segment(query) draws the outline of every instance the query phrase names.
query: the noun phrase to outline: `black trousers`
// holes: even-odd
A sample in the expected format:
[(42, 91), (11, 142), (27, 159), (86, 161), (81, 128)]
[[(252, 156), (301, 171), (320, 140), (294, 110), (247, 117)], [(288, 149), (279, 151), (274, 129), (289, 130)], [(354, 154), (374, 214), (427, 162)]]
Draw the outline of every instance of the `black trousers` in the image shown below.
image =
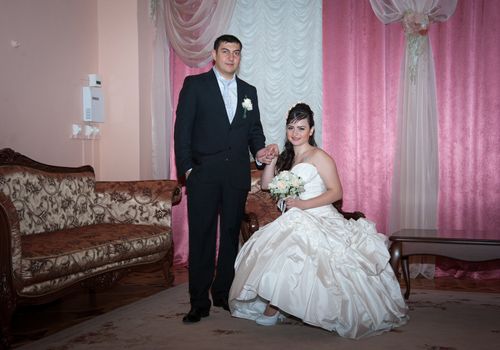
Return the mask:
[[(210, 308), (211, 304), (209, 296), (210, 291), (213, 299), (227, 298), (234, 276), (234, 263), (237, 255), (239, 243), (240, 226), (244, 211), (248, 190), (234, 187), (229, 183), (227, 176), (221, 171), (219, 176), (210, 175), (209, 181), (203, 177), (203, 171), (199, 171), (195, 168), (188, 178), (187, 185), (189, 233), (189, 288), (191, 307)], [(220, 221), (220, 230), (218, 254), (216, 259), (217, 239), (217, 226)]]

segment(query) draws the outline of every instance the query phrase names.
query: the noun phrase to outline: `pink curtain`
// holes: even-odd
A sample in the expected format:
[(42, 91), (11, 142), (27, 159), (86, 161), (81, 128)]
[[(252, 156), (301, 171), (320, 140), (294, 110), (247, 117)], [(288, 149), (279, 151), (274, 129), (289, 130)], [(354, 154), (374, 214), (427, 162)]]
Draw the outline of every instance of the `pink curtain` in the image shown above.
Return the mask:
[[(179, 265), (183, 265), (187, 263), (188, 251), (188, 234), (187, 211), (187, 197), (185, 191), (185, 187), (183, 187), (183, 196), (180, 204), (173, 207), (172, 218), (172, 227), (174, 234), (174, 264)], [(212, 63), (208, 63), (204, 67), (198, 68), (193, 68), (186, 65), (173, 49), (170, 52), (170, 63), (171, 89), (173, 105), (173, 124), (175, 124), (175, 111), (177, 107), (179, 93), (183, 84), (184, 78), (189, 75), (198, 74), (207, 71), (212, 67)], [(173, 151), (170, 155), (171, 173), (170, 175), (172, 179), (177, 179), (177, 170), (175, 164), (175, 156)], [(174, 149), (173, 133), (172, 132), (171, 143), (171, 149)]]
[(391, 179), (393, 169), (394, 147), (396, 140), (397, 97), (399, 80), (399, 70), (404, 44), (401, 28), (396, 26), (383, 26), (374, 14), (368, 1), (352, 1), (348, 0), (330, 1), (324, 0), (323, 8), (323, 148), (333, 156), (337, 164), (344, 190), (344, 209), (363, 211), (370, 220), (376, 222), (378, 230), (386, 233), (390, 207)]
[[(471, 237), (487, 237), (500, 240), (500, 222), (500, 156), (500, 83), (496, 69), (500, 64), (500, 47), (498, 43), (500, 4), (494, 1), (480, 0), (476, 1), (459, 1), (454, 15), (445, 23), (431, 25), (430, 35), (435, 61), (439, 124), (439, 228), (471, 230)], [(336, 160), (344, 188), (345, 209), (363, 210), (370, 219), (376, 222), (379, 231), (386, 232), (389, 209), (396, 126), (399, 67), (404, 46), (401, 26), (385, 26), (378, 22), (368, 1), (324, 0), (323, 4), (324, 76), (324, 97), (323, 146)], [(498, 276), (498, 264), (461, 264), (445, 259), (438, 261), (437, 277), (450, 273), (463, 275), (465, 266), (474, 266), (473, 270), (484, 269), (484, 274), (475, 272), (471, 275), (476, 278)]]
[[(500, 81), (497, 70), (500, 65), (500, 46), (498, 38), (500, 33), (500, 2), (487, 0), (459, 1), (455, 13), (445, 25), (437, 27), (432, 39), (436, 67), (439, 120), (439, 150), (440, 172), (439, 205), (439, 228), (471, 230), (472, 237), (495, 239), (500, 239), (500, 157)], [(450, 275), (477, 278), (500, 277), (500, 266), (499, 262), (486, 264), (467, 264), (447, 259), (438, 259), (436, 276)]]
[(500, 2), (488, 0), (478, 1), (459, 1), (455, 14), (444, 26), (438, 26), (433, 38), (438, 89), (439, 113), (440, 165), (439, 224), (441, 228), (496, 231), (496, 239), (500, 237), (500, 174), (500, 81), (498, 71), (500, 64), (500, 44), (498, 39), (500, 34)]

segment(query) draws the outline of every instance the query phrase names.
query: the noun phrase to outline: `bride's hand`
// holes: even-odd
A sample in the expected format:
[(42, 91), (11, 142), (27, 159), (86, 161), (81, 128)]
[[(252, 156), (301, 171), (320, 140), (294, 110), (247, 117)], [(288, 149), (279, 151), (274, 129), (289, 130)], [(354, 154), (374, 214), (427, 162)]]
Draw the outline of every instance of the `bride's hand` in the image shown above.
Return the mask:
[(287, 209), (293, 208), (306, 209), (304, 205), (304, 201), (300, 200), (302, 199), (289, 197), (285, 199)]

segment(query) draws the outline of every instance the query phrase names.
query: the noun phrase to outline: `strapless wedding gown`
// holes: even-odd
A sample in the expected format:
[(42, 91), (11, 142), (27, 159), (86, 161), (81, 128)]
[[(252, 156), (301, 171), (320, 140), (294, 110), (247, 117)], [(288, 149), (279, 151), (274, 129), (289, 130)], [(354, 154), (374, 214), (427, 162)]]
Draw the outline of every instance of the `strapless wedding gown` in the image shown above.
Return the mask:
[[(305, 210), (292, 208), (275, 220), (254, 233), (241, 249), (235, 263), (235, 276), (229, 295), (230, 310), (233, 316), (254, 320), (262, 314), (269, 301), (284, 313), (297, 317), (306, 323), (336, 332), (341, 336), (355, 339), (377, 334), (405, 324), (408, 319), (408, 310), (401, 293), (399, 284), (389, 263), (388, 240), (386, 236), (377, 232), (374, 223), (365, 219), (347, 220), (330, 205)], [(299, 163), (291, 169), (305, 181), (305, 190), (300, 196), (301, 200), (318, 196), (326, 190), (324, 183), (315, 167), (308, 163)]]

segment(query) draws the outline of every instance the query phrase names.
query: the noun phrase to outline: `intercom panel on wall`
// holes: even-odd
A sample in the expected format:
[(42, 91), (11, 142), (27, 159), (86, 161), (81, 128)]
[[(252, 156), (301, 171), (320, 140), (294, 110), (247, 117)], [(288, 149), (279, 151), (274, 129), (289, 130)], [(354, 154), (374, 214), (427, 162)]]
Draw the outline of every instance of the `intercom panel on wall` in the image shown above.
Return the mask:
[(104, 122), (104, 102), (102, 90), (100, 87), (87, 86), (82, 88), (83, 94), (83, 120), (90, 122)]

